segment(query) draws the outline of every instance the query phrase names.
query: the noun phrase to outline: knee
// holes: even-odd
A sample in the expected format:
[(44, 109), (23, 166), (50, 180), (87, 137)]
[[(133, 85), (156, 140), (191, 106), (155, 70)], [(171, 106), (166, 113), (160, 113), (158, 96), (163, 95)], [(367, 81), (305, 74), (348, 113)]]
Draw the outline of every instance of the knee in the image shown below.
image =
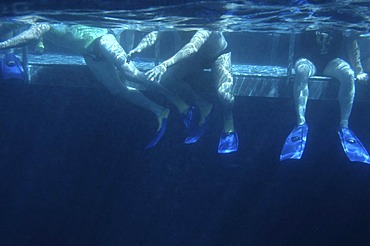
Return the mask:
[(313, 76), (316, 72), (316, 69), (314, 64), (309, 60), (305, 58), (301, 58), (297, 60), (295, 64), (295, 71), (297, 75), (305, 75), (309, 77)]
[(329, 62), (324, 72), (325, 74), (333, 77), (337, 79), (342, 83), (354, 83), (355, 76), (355, 72), (347, 62), (341, 59), (337, 58)]

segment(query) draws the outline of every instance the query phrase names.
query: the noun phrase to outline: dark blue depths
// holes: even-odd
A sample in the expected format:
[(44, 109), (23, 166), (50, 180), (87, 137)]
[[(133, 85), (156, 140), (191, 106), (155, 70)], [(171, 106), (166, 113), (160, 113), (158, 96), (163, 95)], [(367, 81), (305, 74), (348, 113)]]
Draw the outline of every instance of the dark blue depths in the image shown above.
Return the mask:
[[(2, 84), (0, 88), (0, 197), (0, 245), (334, 245), (367, 245), (370, 241), (370, 165), (349, 162), (342, 150), (337, 133), (338, 108), (335, 101), (309, 101), (307, 116), (310, 127), (306, 149), (302, 159), (279, 162), (279, 155), (287, 134), (295, 124), (294, 107), (292, 99), (236, 98), (235, 112), (240, 142), (239, 152), (228, 155), (217, 155), (217, 142), (221, 130), (220, 107), (215, 108), (208, 131), (196, 145), (186, 145), (182, 143), (186, 136), (181, 119), (173, 113), (170, 117), (167, 132), (156, 148), (143, 150), (155, 131), (155, 119), (149, 113), (113, 97), (105, 89), (100, 89)], [(369, 105), (357, 102), (354, 107), (351, 125), (366, 147), (370, 148), (369, 119)]]

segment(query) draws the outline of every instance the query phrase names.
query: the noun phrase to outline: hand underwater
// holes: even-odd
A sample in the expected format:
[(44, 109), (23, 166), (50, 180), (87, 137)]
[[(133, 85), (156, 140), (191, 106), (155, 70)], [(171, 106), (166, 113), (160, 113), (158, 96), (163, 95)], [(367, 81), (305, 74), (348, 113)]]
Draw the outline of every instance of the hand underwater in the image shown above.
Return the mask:
[(156, 66), (152, 69), (146, 72), (145, 75), (147, 76), (147, 80), (152, 81), (157, 81), (155, 82), (160, 83), (160, 81), (163, 75), (167, 70), (166, 66), (162, 64)]
[(368, 79), (369, 78), (367, 73), (361, 73), (357, 75), (356, 78), (358, 81), (367, 81)]
[(134, 49), (130, 51), (127, 56), (127, 63), (129, 63), (134, 56), (134, 55), (138, 55), (136, 54), (141, 53), (142, 50), (140, 49)]

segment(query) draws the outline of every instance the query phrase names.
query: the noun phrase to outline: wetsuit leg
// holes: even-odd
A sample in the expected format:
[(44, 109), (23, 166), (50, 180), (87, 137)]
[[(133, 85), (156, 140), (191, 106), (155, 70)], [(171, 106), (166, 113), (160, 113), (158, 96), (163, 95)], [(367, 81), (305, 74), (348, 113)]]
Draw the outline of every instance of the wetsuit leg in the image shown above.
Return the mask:
[(143, 94), (137, 90), (128, 89), (120, 79), (116, 69), (112, 63), (106, 60), (102, 60), (96, 61), (89, 56), (85, 56), (85, 61), (91, 71), (98, 80), (100, 82), (114, 95), (117, 95), (136, 105), (149, 110), (154, 113), (157, 117), (158, 122), (159, 126), (156, 134), (153, 140), (148, 144), (146, 148), (152, 147), (157, 144), (162, 137), (165, 131), (166, 127), (167, 118), (169, 113), (169, 109), (161, 106), (150, 100)]
[(234, 100), (233, 89), (233, 78), (231, 74), (231, 52), (220, 55), (217, 59), (212, 66), (212, 74), (216, 82), (217, 87), (218, 97), (220, 101), (223, 105), (224, 115), (224, 128), (219, 140), (218, 151), (220, 154), (235, 152), (238, 150), (239, 143), (238, 136), (234, 128), (233, 109)]
[(217, 87), (218, 96), (221, 103), (231, 109), (233, 105), (234, 101), (233, 88), (233, 78), (231, 72), (231, 53), (229, 52), (218, 57), (217, 59), (211, 67), (212, 71), (213, 78), (215, 79)]
[(163, 95), (171, 102), (176, 105), (185, 105), (185, 109), (189, 107), (182, 99), (160, 84), (152, 81), (148, 81), (146, 75), (142, 72), (137, 69), (132, 62), (127, 63), (127, 54), (125, 51), (112, 34), (103, 35), (99, 40), (98, 46), (100, 51), (106, 59), (116, 66), (119, 72), (126, 78), (131, 81), (144, 85), (146, 89), (154, 91), (159, 93)]
[(303, 58), (297, 60), (295, 64), (295, 70), (296, 74), (293, 93), (294, 97), (297, 117), (297, 125), (291, 132), (288, 136), (285, 142), (280, 156), (280, 160), (293, 159), (301, 159), (302, 155), (303, 155), (306, 144), (308, 129), (305, 118), (306, 107), (309, 93), (308, 86), (308, 82), (309, 78), (315, 74), (316, 69), (313, 63), (307, 59)]
[(348, 123), (352, 108), (355, 94), (355, 74), (354, 72), (348, 63), (341, 59), (338, 58), (331, 61), (324, 70), (324, 75), (336, 78), (340, 83), (340, 87), (338, 97), (340, 108), (341, 119), (340, 124), (340, 128), (338, 132), (342, 145), (343, 149), (347, 156), (351, 161), (357, 161), (367, 163), (369, 163), (370, 158), (366, 150), (361, 142), (357, 137), (348, 127)]
[(191, 84), (194, 80), (198, 83), (202, 82), (199, 78), (203, 70), (202, 68), (196, 59), (190, 58), (191, 59), (184, 60), (168, 68), (167, 72), (162, 76), (161, 84), (187, 100), (193, 107), (182, 112), (179, 110), (182, 119), (184, 123), (189, 131), (188, 135), (184, 141), (185, 144), (192, 144), (197, 142), (204, 134), (208, 128), (209, 115), (212, 109), (213, 105), (203, 98), (192, 88)]
[(324, 71), (324, 75), (336, 78), (340, 83), (340, 87), (338, 97), (340, 108), (341, 119), (340, 126), (343, 127), (348, 127), (348, 122), (351, 112), (354, 98), (355, 94), (355, 77), (354, 72), (348, 63), (341, 59), (334, 59), (327, 65)]
[(302, 125), (306, 122), (305, 117), (307, 102), (309, 93), (308, 84), (309, 78), (316, 73), (316, 69), (313, 63), (307, 59), (303, 58), (297, 60), (295, 64), (295, 68), (296, 76), (295, 74), (294, 92), (293, 92), (296, 110), (297, 116), (297, 125)]
[(189, 130), (190, 130), (188, 135), (184, 141), (185, 144), (192, 144), (197, 142), (206, 132), (208, 128), (209, 124), (210, 117), (209, 117), (213, 107), (213, 104), (209, 102), (196, 93), (190, 86), (191, 85), (186, 84), (186, 85), (182, 87), (182, 88), (189, 96), (192, 100), (192, 102), (196, 105), (196, 109), (194, 111), (194, 118), (192, 126)]

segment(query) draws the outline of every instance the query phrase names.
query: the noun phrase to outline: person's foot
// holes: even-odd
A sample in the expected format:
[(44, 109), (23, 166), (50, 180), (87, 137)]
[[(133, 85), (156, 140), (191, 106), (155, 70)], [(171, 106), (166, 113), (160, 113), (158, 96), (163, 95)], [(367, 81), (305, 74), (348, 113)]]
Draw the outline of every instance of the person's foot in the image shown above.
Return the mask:
[(199, 114), (193, 106), (189, 106), (188, 108), (181, 113), (180, 112), (180, 116), (185, 126), (188, 130), (192, 130), (194, 128), (199, 117), (198, 114)]
[(213, 104), (208, 103), (204, 103), (206, 104), (201, 105), (199, 109), (200, 113), (199, 117), (199, 121), (197, 125), (195, 125), (191, 130), (190, 128), (190, 132), (188, 136), (184, 141), (185, 144), (189, 144), (196, 143), (204, 134), (208, 128), (210, 116), (213, 106)]
[(306, 144), (308, 131), (308, 126), (305, 122), (304, 124), (296, 126), (287, 137), (280, 155), (280, 161), (286, 160), (289, 159), (301, 159), (302, 156), (304, 152)]
[(22, 65), (20, 61), (16, 56), (14, 53), (9, 53), (4, 56), (3, 60), (0, 64), (2, 64), (0, 68), (2, 72), (0, 75), (0, 79), (5, 80), (9, 80), (13, 79), (18, 80), (25, 80), (25, 77)]
[(340, 127), (339, 131), (338, 132), (341, 142), (344, 151), (350, 161), (355, 161), (370, 164), (370, 157), (366, 149), (356, 135), (347, 127)]
[(204, 124), (199, 124), (193, 128), (190, 132), (188, 136), (184, 141), (185, 144), (189, 144), (196, 143), (204, 134), (208, 128), (209, 123), (209, 119), (208, 115), (203, 123)]
[(224, 133), (224, 132), (221, 134), (218, 147), (218, 153), (223, 154), (225, 154), (235, 152), (238, 150), (239, 142), (237, 133), (234, 131), (232, 132)]

